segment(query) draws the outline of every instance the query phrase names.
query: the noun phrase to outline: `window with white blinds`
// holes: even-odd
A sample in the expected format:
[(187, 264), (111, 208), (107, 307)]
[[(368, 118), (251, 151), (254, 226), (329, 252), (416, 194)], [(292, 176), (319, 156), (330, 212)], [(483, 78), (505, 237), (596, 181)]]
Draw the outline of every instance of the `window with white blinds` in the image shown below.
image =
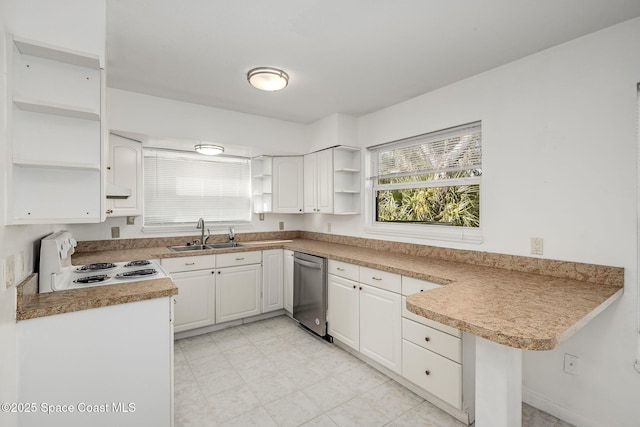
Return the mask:
[(176, 227), (193, 225), (202, 217), (208, 223), (230, 223), (247, 222), (251, 220), (251, 198), (250, 159), (233, 157), (207, 157), (192, 153), (149, 148), (144, 149), (144, 227)]
[(395, 223), (440, 225), (466, 227), (480, 227), (480, 187), (482, 171), (482, 134), (480, 121), (460, 126), (376, 146), (370, 148), (371, 169), (373, 223)]

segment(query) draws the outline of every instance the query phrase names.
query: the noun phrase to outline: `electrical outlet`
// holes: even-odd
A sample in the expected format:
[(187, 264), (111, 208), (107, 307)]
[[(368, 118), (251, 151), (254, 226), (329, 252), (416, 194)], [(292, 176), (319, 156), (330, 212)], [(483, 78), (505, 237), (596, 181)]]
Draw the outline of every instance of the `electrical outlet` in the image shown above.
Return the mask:
[(127, 216), (126, 219), (126, 224), (129, 225), (135, 225), (135, 216)]
[(14, 255), (9, 255), (5, 260), (5, 284), (6, 288), (13, 286), (15, 282), (15, 272)]
[(259, 213), (259, 221), (264, 221), (264, 213)]
[(578, 373), (578, 366), (579, 358), (580, 357), (569, 354), (565, 354), (564, 357), (564, 372), (569, 373), (567, 374), (577, 375)]
[(531, 254), (538, 255), (543, 255), (543, 238), (538, 238), (532, 237), (530, 243), (531, 249), (530, 247), (531, 253)]
[(111, 237), (114, 238), (119, 238), (120, 236), (120, 227), (111, 227)]
[(279, 224), (279, 230), (284, 230), (284, 222), (280, 221)]

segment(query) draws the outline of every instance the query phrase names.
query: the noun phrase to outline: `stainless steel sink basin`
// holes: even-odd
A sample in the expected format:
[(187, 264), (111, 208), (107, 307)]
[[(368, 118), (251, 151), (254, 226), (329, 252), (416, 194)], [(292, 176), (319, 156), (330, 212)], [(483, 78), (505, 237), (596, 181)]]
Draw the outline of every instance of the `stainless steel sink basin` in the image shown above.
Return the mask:
[(181, 246), (170, 246), (169, 249), (174, 252), (196, 251), (201, 250), (210, 249), (205, 245), (185, 245)]
[(235, 247), (242, 247), (246, 246), (242, 244), (237, 242), (226, 242), (224, 243), (218, 243), (205, 245), (207, 248), (214, 249), (232, 248)]
[(236, 242), (226, 242), (224, 243), (219, 243), (203, 245), (190, 245), (174, 246), (170, 246), (169, 249), (174, 252), (200, 251), (210, 249), (221, 249), (237, 247), (244, 247), (244, 245)]

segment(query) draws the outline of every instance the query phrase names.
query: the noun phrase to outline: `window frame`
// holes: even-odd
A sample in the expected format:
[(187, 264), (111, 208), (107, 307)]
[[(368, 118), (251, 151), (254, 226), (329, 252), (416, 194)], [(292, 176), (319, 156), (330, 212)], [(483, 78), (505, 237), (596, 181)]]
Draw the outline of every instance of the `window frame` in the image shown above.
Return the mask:
[(390, 147), (413, 141), (417, 142), (457, 128), (462, 128), (477, 124), (482, 132), (482, 125), (481, 120), (463, 125), (418, 135), (368, 147), (365, 154), (365, 176), (370, 177), (365, 180), (365, 221), (364, 230), (369, 233), (426, 239), (479, 244), (483, 242), (483, 204), (482, 176), (413, 182), (398, 184), (383, 184), (383, 190), (396, 189), (438, 187), (474, 184), (480, 186), (479, 194), (480, 222), (478, 227), (471, 227), (431, 224), (421, 224), (382, 222), (376, 220), (377, 210), (376, 192), (382, 190), (375, 184), (378, 167), (377, 162), (378, 150), (383, 147)]
[(174, 160), (176, 158), (183, 158), (187, 161), (198, 161), (215, 163), (232, 162), (246, 163), (248, 167), (248, 200), (247, 219), (240, 219), (224, 221), (215, 221), (210, 218), (208, 220), (206, 214), (202, 215), (208, 228), (233, 225), (242, 227), (251, 225), (252, 221), (252, 194), (251, 187), (252, 183), (251, 176), (251, 158), (239, 156), (220, 155), (213, 157), (206, 156), (186, 151), (155, 147), (143, 147), (143, 200), (142, 231), (151, 233), (162, 232), (169, 232), (192, 231), (199, 218), (193, 217), (193, 226), (185, 222), (178, 223), (150, 224), (146, 223), (147, 213), (146, 189), (147, 185), (146, 175), (144, 170), (146, 166), (145, 158), (149, 157), (149, 152), (157, 152)]

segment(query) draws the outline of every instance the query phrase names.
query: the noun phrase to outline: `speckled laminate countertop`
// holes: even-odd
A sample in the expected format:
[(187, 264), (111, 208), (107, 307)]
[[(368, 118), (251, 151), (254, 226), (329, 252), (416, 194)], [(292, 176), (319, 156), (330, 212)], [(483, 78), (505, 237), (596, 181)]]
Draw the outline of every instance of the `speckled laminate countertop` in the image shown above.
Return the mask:
[[(573, 334), (623, 294), (623, 268), (527, 258), (467, 251), (462, 254), (474, 259), (466, 262), (388, 251), (383, 240), (377, 247), (365, 247), (346, 244), (358, 239), (343, 238), (334, 242), (319, 240), (301, 238), (243, 243), (246, 247), (174, 253), (165, 246), (76, 253), (73, 258), (74, 265), (107, 261), (115, 262), (136, 259), (176, 257), (280, 248), (309, 253), (337, 260), (427, 280), (447, 286), (412, 295), (407, 298), (407, 308), (417, 314), (501, 344), (517, 348), (536, 350), (550, 350)], [(460, 252), (450, 257), (460, 260)], [(484, 266), (477, 263), (500, 266)]]

